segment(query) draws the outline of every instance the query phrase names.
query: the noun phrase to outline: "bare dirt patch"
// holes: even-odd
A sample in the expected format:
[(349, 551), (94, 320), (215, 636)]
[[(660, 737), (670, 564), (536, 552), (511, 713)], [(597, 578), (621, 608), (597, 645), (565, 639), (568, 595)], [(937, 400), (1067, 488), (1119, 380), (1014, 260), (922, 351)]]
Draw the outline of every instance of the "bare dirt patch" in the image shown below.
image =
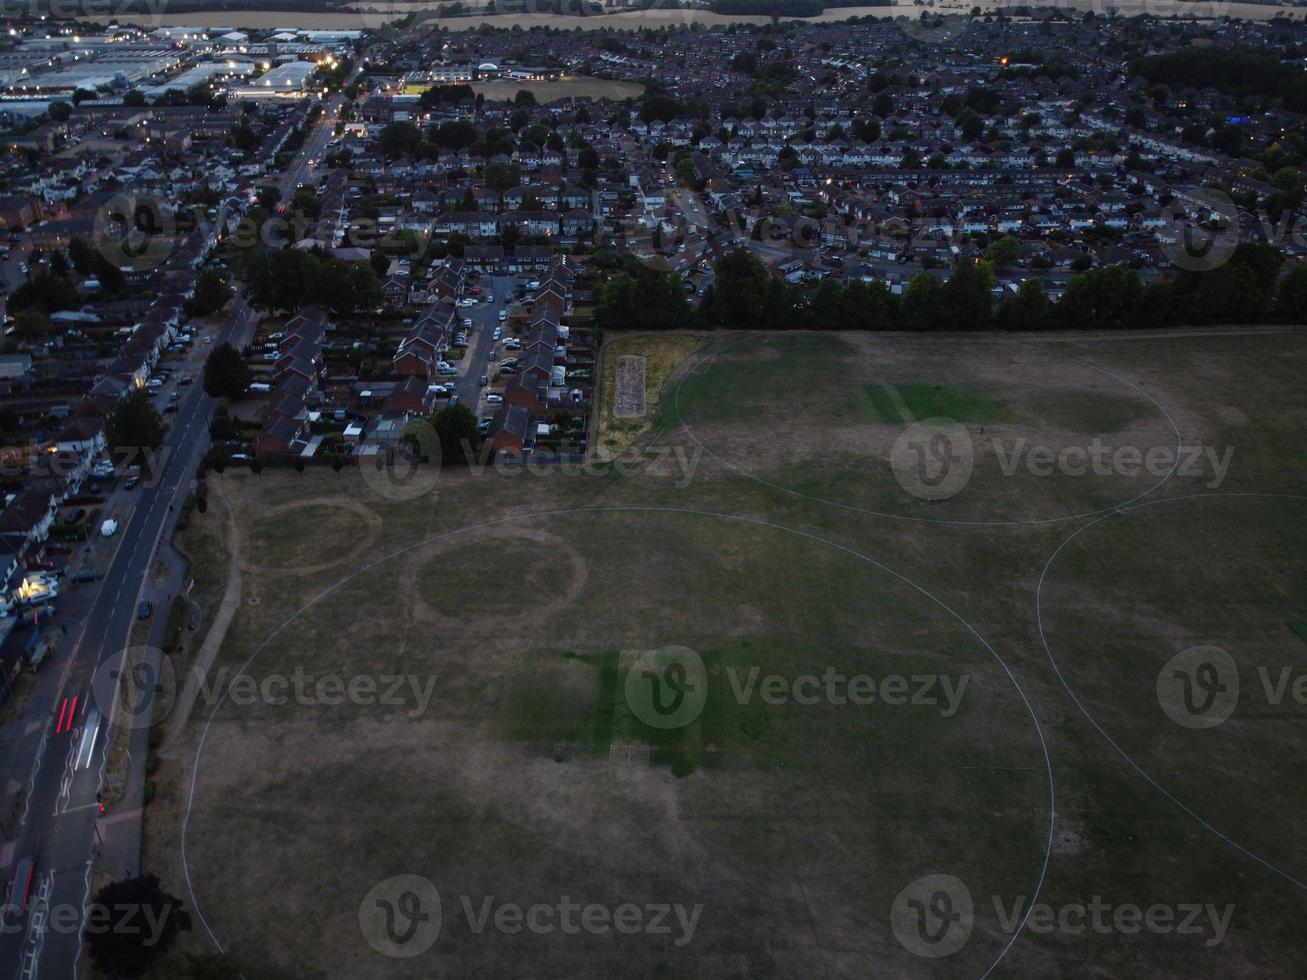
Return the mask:
[[(705, 335), (680, 332), (613, 336), (605, 342), (602, 354), (602, 387), (597, 436), (594, 447), (594, 457), (601, 461), (611, 460), (653, 430), (654, 419), (665, 391), (681, 371), (689, 367), (694, 356), (708, 342)], [(643, 411), (639, 416), (623, 417), (618, 414), (616, 401), (621, 384), (620, 373), (623, 360), (632, 357), (643, 358)]]

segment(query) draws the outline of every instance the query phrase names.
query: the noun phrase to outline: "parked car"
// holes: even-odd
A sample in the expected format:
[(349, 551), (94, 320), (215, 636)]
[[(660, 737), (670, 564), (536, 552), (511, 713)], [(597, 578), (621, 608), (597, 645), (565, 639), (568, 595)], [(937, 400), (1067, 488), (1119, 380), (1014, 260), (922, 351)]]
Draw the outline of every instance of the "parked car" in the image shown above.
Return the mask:
[(488, 375), (482, 375), (479, 379), (479, 386), (484, 387), (488, 385)]
[(64, 519), (64, 524), (72, 526), (80, 523), (85, 519), (87, 512), (85, 508), (77, 507), (68, 513)]
[(143, 620), (148, 619), (152, 613), (152, 603), (149, 599), (140, 601), (137, 611), (137, 620)]
[(506, 321), (508, 317), (508, 314), (506, 310), (501, 310), (498, 315), (498, 321), (502, 322)]
[(102, 573), (93, 569), (81, 569), (72, 576), (71, 581), (75, 583), (82, 584), (93, 582), (98, 580), (102, 577)]
[(487, 395), (485, 400), (487, 404), (495, 405), (502, 404), (503, 400), (502, 394), (492, 393)]

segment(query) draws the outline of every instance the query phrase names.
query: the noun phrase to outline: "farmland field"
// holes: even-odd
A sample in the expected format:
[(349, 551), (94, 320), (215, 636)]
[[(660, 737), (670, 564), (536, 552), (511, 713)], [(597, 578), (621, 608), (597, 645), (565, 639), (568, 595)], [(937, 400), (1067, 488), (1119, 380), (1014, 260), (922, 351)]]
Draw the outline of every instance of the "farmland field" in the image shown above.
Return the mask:
[[(226, 947), (248, 977), (487, 977), (1134, 976), (1301, 975), (1307, 967), (1295, 911), (1307, 894), (1301, 848), (1304, 774), (1297, 745), (1307, 707), (1293, 696), (1307, 647), (1292, 625), (1307, 620), (1307, 523), (1303, 333), (1102, 339), (728, 334), (620, 339), (620, 353), (663, 358), (640, 464), (450, 470), (415, 488), (356, 470), (217, 475), (242, 534), (242, 602), (215, 666), (225, 684), (238, 672), (266, 693), (276, 678), (405, 679), (395, 700), (208, 696), (162, 750), (148, 830), (148, 863), (201, 914), (189, 948)], [(361, 923), (405, 875), (439, 890), (439, 931), (409, 958), (385, 954)], [(1171, 681), (1194, 661), (1203, 650), (1239, 690), (1225, 718), (1197, 714)], [(1072, 908), (1171, 909), (1171, 927), (1074, 929)], [(629, 928), (558, 928), (557, 909), (631, 906)], [(535, 929), (511, 914), (536, 905), (552, 910)], [(927, 910), (944, 912), (938, 932), (912, 926)], [(194, 551), (218, 546), (196, 515)], [(665, 906), (666, 932), (649, 920)]]

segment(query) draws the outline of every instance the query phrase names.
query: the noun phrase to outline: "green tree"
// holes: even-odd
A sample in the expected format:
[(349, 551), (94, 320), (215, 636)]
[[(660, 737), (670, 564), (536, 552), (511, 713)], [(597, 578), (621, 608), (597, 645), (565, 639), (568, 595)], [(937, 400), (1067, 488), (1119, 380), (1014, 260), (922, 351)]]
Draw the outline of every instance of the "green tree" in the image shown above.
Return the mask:
[(492, 161), (486, 164), (484, 175), (484, 182), (486, 187), (492, 190), (502, 192), (518, 186), (521, 180), (521, 172), (518, 165), (497, 161)]
[(1307, 263), (1300, 262), (1292, 267), (1280, 282), (1277, 298), (1277, 311), (1281, 316), (1292, 319), (1301, 319), (1307, 316)]
[(901, 317), (906, 328), (914, 330), (931, 330), (939, 327), (942, 303), (941, 288), (937, 278), (926, 273), (917, 273), (909, 282), (901, 303)]
[(35, 308), (47, 314), (63, 310), (72, 309), (80, 305), (80, 298), (74, 285), (62, 277), (43, 271), (38, 273), (11, 293), (7, 306), (10, 313), (27, 308)]
[(197, 278), (194, 295), (191, 300), (190, 307), (193, 315), (206, 316), (219, 312), (231, 298), (235, 294), (227, 280), (226, 274), (219, 270), (214, 269), (205, 271)]
[(815, 329), (831, 329), (843, 326), (843, 296), (844, 290), (835, 279), (828, 277), (820, 282), (813, 294), (811, 318)]
[(482, 436), (477, 418), (467, 406), (460, 404), (451, 407), (447, 407), (428, 419), (435, 431), (439, 442), (443, 463), (468, 461), (464, 446), (469, 447), (473, 457), (479, 448)]
[(987, 326), (992, 313), (992, 291), (995, 281), (992, 267), (988, 262), (963, 259), (957, 265), (949, 279), (942, 289), (940, 315), (942, 319), (937, 328), (953, 330), (978, 330)]
[(88, 929), (86, 936), (87, 951), (91, 960), (104, 974), (114, 977), (140, 977), (161, 956), (171, 949), (179, 933), (191, 929), (191, 918), (180, 900), (162, 891), (158, 878), (152, 874), (108, 883), (94, 897), (94, 907), (110, 910), (128, 908), (136, 911), (135, 921), (158, 924), (156, 928), (123, 929), (111, 928)]
[(106, 418), (105, 431), (106, 440), (112, 449), (131, 458), (156, 449), (162, 444), (164, 432), (161, 418), (143, 389), (137, 388), (125, 395), (114, 407)]
[(715, 274), (711, 308), (707, 312), (714, 321), (722, 324), (755, 327), (762, 321), (770, 274), (762, 262), (746, 249), (738, 247), (715, 262)]
[(382, 151), (387, 157), (394, 158), (413, 153), (416, 149), (420, 140), (420, 135), (416, 127), (410, 123), (403, 122), (389, 123), (382, 128), (378, 137), (378, 142)]
[(986, 251), (986, 258), (998, 268), (1006, 268), (1016, 263), (1020, 256), (1021, 247), (1020, 242), (1014, 235), (1004, 235), (992, 243)]
[(887, 285), (882, 281), (867, 283), (856, 278), (845, 287), (842, 299), (841, 322), (844, 329), (883, 330), (891, 327), (894, 314), (894, 299)]
[(1045, 293), (1042, 282), (1037, 278), (1031, 278), (1022, 283), (1016, 294), (1007, 296), (1000, 304), (996, 316), (999, 324), (1005, 328), (1015, 330), (1035, 330), (1045, 326), (1052, 311), (1052, 306)]
[(206, 360), (204, 371), (203, 386), (206, 393), (213, 397), (235, 398), (245, 393), (252, 379), (252, 372), (242, 355), (228, 343), (224, 343), (214, 348)]

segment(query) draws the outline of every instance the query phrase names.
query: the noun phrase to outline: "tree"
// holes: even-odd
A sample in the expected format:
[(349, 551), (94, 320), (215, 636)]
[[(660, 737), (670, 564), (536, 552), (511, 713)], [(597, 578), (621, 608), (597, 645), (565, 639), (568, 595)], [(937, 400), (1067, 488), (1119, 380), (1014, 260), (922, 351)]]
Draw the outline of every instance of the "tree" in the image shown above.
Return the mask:
[(882, 281), (867, 283), (855, 278), (844, 290), (842, 299), (841, 324), (844, 329), (878, 330), (890, 328), (894, 313), (894, 300), (888, 286)]
[(416, 127), (409, 123), (403, 122), (395, 122), (383, 127), (378, 137), (380, 148), (387, 157), (393, 158), (413, 153), (419, 143), (420, 135)]
[(714, 321), (722, 324), (756, 327), (762, 319), (770, 274), (762, 262), (746, 249), (736, 248), (715, 263), (715, 277), (711, 308), (707, 312)]
[(191, 310), (194, 315), (206, 316), (219, 312), (234, 294), (224, 273), (218, 270), (206, 270), (197, 279), (194, 295), (190, 303)]
[(123, 105), (130, 107), (141, 107), (147, 105), (145, 96), (139, 89), (131, 89), (124, 94), (123, 99)]
[(511, 189), (519, 185), (521, 178), (521, 172), (518, 165), (496, 161), (492, 161), (486, 164), (484, 172), (484, 183), (487, 188), (501, 192)]
[(1277, 300), (1277, 312), (1282, 316), (1296, 320), (1307, 316), (1307, 264), (1299, 263), (1293, 266), (1280, 282)]
[(917, 273), (909, 282), (902, 299), (901, 316), (906, 327), (913, 330), (927, 330), (936, 328), (940, 320), (941, 298), (941, 288), (937, 279), (926, 273)]
[(1020, 241), (1013, 235), (1004, 235), (992, 243), (986, 251), (986, 258), (999, 268), (1004, 268), (1015, 264), (1019, 258), (1021, 248)]
[(67, 102), (61, 101), (51, 102), (48, 113), (52, 121), (61, 122), (65, 121), (71, 116), (71, 108)]
[(830, 329), (842, 326), (843, 289), (835, 279), (828, 277), (821, 281), (814, 292), (812, 300), (812, 316), (813, 326), (818, 329)]
[(68, 254), (73, 266), (80, 275), (87, 276), (92, 273), (93, 265), (92, 265), (94, 253), (84, 240), (79, 237), (75, 236), (70, 239), (68, 247)]
[(164, 434), (161, 418), (143, 389), (137, 388), (132, 390), (117, 403), (106, 418), (105, 432), (106, 440), (112, 449), (133, 458), (140, 454), (157, 449), (162, 443)]
[(992, 291), (995, 281), (992, 266), (987, 262), (962, 259), (941, 291), (941, 303), (940, 314), (942, 321), (936, 327), (953, 330), (979, 330), (988, 325), (992, 309)]
[(1052, 306), (1045, 293), (1042, 282), (1037, 278), (1031, 278), (1022, 283), (1015, 295), (1009, 295), (1000, 303), (996, 316), (1000, 325), (1008, 329), (1017, 330), (1035, 330), (1044, 326), (1052, 310)]
[(447, 407), (428, 419), (435, 431), (439, 442), (443, 462), (467, 461), (464, 451), (464, 444), (469, 446), (474, 457), (479, 446), (482, 436), (476, 416), (467, 406), (460, 404), (451, 407)]
[(206, 393), (213, 397), (235, 398), (240, 396), (247, 390), (252, 379), (252, 373), (242, 354), (228, 343), (224, 343), (214, 348), (207, 358), (204, 370), (203, 386)]
[(14, 316), (14, 333), (19, 339), (31, 341), (54, 331), (54, 325), (48, 316), (38, 308), (34, 307), (20, 309)]
[[(92, 911), (104, 910), (99, 924), (88, 922), (86, 933), (87, 950), (92, 962), (107, 975), (117, 977), (140, 977), (162, 955), (174, 945), (178, 933), (191, 930), (191, 919), (180, 900), (162, 891), (157, 875), (144, 875), (107, 884), (95, 895)], [(115, 911), (124, 908), (136, 910), (131, 922), (138, 924), (135, 928), (121, 928), (114, 917)]]
[(46, 314), (77, 307), (81, 302), (76, 289), (67, 279), (42, 271), (37, 274), (14, 290), (9, 299), (7, 306), (10, 313), (27, 308), (35, 308)]
[(601, 328), (664, 329), (684, 326), (690, 316), (690, 308), (679, 279), (674, 273), (660, 272), (627, 255), (621, 263), (621, 271), (600, 283), (595, 318)]

